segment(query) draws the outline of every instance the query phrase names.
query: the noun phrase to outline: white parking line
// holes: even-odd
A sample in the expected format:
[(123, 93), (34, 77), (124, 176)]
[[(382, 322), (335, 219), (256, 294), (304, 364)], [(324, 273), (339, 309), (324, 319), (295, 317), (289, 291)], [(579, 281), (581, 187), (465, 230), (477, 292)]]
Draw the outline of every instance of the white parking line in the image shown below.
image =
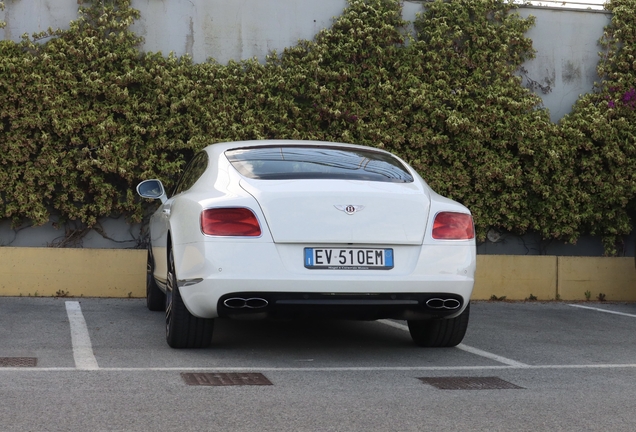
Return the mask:
[(402, 330), (409, 332), (408, 326), (393, 321), (381, 319), (377, 321), (377, 322)]
[(90, 338), (86, 324), (79, 302), (75, 301), (66, 301), (66, 308), (69, 319), (73, 352), (76, 368), (82, 370), (96, 370), (100, 368), (94, 355)]
[[(499, 362), (510, 366), (519, 367), (529, 367), (529, 365), (488, 352), (472, 347), (468, 346), (464, 344), (459, 344), (456, 348), (467, 352)], [(388, 320), (378, 320), (380, 323), (396, 328), (406, 331), (409, 331), (408, 326)]]
[(529, 365), (491, 353), (472, 347), (463, 344), (459, 344), (456, 348), (476, 355), (491, 359), (492, 360), (512, 366), (517, 367), (529, 367)]
[[(588, 369), (636, 369), (636, 364), (584, 364), (580, 365), (535, 365), (513, 366), (495, 365), (473, 366), (429, 366), (363, 367), (262, 367), (255, 366), (251, 367), (123, 367), (107, 367), (94, 369), (95, 372), (216, 372), (340, 372), (385, 372), (400, 371), (404, 372), (413, 371), (460, 371), (515, 370), (548, 370), (577, 369), (581, 370)], [(77, 368), (51, 367), (36, 368), (26, 367), (4, 367), (0, 369), (0, 374), (7, 372), (39, 373), (44, 372), (76, 372)]]
[(636, 319), (636, 315), (614, 311), (598, 308), (580, 305), (574, 304), (569, 304), (569, 306), (597, 311), (618, 315), (631, 317)]

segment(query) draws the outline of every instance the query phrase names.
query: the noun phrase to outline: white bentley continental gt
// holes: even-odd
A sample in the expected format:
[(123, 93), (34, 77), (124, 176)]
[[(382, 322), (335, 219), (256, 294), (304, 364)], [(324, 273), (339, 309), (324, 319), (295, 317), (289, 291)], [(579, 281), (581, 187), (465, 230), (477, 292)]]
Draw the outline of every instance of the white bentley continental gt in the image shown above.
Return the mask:
[(150, 219), (147, 276), (147, 305), (150, 310), (166, 310), (166, 340), (172, 348), (199, 348), (211, 345), (215, 318), (329, 318), (367, 320), (388, 319), (406, 320), (415, 344), (428, 347), (450, 347), (461, 343), (467, 329), (476, 262), (473, 218), (467, 208), (435, 193), (413, 168), (389, 152), (368, 147), (328, 142), (275, 140), (220, 143), (208, 146), (192, 158), (169, 198), (159, 180), (145, 180), (136, 187), (140, 197), (162, 200), (160, 206)]

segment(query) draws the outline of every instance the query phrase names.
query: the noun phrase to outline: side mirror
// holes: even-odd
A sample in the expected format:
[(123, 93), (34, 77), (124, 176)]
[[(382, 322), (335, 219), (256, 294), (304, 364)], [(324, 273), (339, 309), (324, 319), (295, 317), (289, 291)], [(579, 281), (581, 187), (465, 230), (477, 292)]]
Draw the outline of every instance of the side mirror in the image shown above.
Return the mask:
[(167, 197), (163, 185), (161, 181), (156, 179), (151, 179), (140, 182), (137, 187), (137, 192), (140, 196), (144, 198), (155, 199), (160, 199), (162, 203), (166, 203)]

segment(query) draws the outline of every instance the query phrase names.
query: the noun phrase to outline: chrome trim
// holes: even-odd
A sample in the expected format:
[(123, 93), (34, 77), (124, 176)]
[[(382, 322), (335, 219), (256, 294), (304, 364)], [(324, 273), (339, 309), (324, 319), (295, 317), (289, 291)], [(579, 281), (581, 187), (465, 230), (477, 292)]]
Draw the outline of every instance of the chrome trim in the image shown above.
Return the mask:
[(179, 287), (185, 287), (194, 285), (199, 283), (203, 281), (205, 279), (201, 278), (194, 278), (196, 279), (192, 279), (178, 280), (177, 283)]
[(453, 310), (457, 309), (461, 306), (461, 302), (456, 299), (449, 299), (433, 298), (426, 301), (427, 306), (432, 309), (442, 309)]
[(244, 308), (253, 309), (265, 308), (269, 304), (267, 300), (260, 298), (255, 297), (246, 299), (238, 297), (232, 297), (224, 300), (223, 304), (227, 307), (233, 309), (240, 309)]
[(344, 212), (348, 215), (352, 215), (356, 213), (357, 212), (364, 210), (365, 206), (363, 205), (355, 205), (350, 204), (346, 205), (333, 205), (336, 209)]

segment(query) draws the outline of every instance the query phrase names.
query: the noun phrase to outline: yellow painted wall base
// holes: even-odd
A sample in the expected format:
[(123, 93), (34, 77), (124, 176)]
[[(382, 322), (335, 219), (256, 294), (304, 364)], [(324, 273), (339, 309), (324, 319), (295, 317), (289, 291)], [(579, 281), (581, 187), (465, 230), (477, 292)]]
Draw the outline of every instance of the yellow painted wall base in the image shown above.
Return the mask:
[[(105, 249), (60, 249), (56, 248), (0, 247), (0, 296), (128, 297), (139, 298), (145, 296), (146, 250)], [(492, 255), (478, 255), (475, 287), (472, 298), (476, 300), (489, 300), (493, 296), (510, 300), (524, 300), (533, 296), (540, 300), (586, 300), (585, 294), (588, 290), (593, 301), (602, 293), (607, 301), (636, 301), (636, 271), (633, 258), (576, 257)]]
[(558, 291), (563, 299), (585, 300), (585, 291), (589, 291), (592, 300), (596, 300), (599, 294), (605, 294), (605, 299), (611, 301), (636, 301), (636, 270), (634, 264), (634, 258), (619, 257), (615, 258), (603, 257), (558, 257)]
[(504, 297), (508, 300), (522, 300), (530, 297), (530, 295), (536, 296), (538, 300), (552, 300), (556, 298), (557, 288), (557, 259), (553, 256), (487, 255), (477, 255), (477, 269), (475, 277), (475, 285), (472, 298), (478, 300), (487, 300), (494, 296), (498, 298)]
[(504, 297), (508, 300), (525, 300), (533, 296), (540, 300), (552, 300), (557, 299), (569, 301), (587, 300), (585, 292), (589, 292), (590, 300), (596, 300), (599, 294), (604, 294), (607, 301), (636, 301), (636, 270), (634, 264), (634, 258), (531, 256), (489, 255), (478, 255), (475, 286), (472, 298), (476, 300), (488, 300), (495, 296), (499, 298)]
[(146, 250), (110, 249), (71, 249), (16, 247), (0, 247), (0, 295), (9, 296), (131, 297), (145, 297)]

